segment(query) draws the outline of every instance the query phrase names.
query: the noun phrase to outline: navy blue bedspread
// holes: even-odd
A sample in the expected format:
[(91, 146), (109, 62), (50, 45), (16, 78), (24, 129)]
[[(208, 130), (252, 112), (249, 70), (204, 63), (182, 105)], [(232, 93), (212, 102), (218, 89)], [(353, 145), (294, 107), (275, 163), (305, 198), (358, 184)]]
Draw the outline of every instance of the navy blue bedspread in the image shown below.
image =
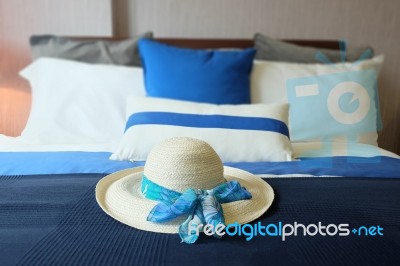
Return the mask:
[(349, 229), (376, 226), (383, 228), (382, 235), (368, 236), (351, 233), (347, 236), (289, 236), (284, 242), (280, 236), (256, 236), (248, 242), (245, 236), (224, 236), (221, 240), (202, 235), (195, 245), (181, 244), (178, 235), (161, 234), (142, 231), (129, 227), (114, 220), (101, 211), (95, 200), (95, 185), (105, 174), (67, 174), (63, 175), (0, 176), (0, 265), (195, 265), (256, 265), (308, 264), (315, 265), (381, 265), (398, 264), (400, 245), (400, 179), (390, 178), (329, 178), (265, 179), (274, 189), (276, 197), (272, 207), (258, 221), (265, 225), (273, 223), (292, 224), (296, 222), (306, 225), (322, 223), (323, 225), (349, 223)]

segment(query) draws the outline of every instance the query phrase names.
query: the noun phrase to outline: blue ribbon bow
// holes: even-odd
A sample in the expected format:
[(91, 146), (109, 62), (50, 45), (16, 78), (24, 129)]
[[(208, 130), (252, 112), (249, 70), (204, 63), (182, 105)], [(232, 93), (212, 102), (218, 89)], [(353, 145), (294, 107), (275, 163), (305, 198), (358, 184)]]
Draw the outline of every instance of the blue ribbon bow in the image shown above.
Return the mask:
[(153, 222), (167, 222), (185, 214), (189, 215), (187, 219), (179, 226), (179, 234), (183, 242), (188, 243), (195, 243), (199, 236), (195, 233), (199, 225), (209, 224), (213, 230), (215, 237), (220, 237), (214, 232), (219, 224), (225, 225), (223, 210), (220, 204), (247, 199), (251, 199), (252, 195), (236, 181), (232, 181), (226, 182), (214, 188), (209, 190), (193, 189), (189, 189), (182, 193), (171, 190), (161, 186), (151, 181), (143, 174), (141, 189), (144, 196), (149, 199), (160, 201), (149, 213), (147, 220)]

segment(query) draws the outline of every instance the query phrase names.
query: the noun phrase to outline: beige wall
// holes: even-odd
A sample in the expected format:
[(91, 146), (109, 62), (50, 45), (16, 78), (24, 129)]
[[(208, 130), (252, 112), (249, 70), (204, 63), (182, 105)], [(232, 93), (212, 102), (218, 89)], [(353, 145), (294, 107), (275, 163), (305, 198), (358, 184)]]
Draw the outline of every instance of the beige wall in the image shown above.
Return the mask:
[(29, 36), (33, 34), (42, 34), (47, 33), (65, 35), (91, 35), (112, 36), (112, 0), (0, 0), (0, 134), (5, 134), (14, 136), (19, 134), (24, 127), (30, 110), (31, 98), (29, 84), (18, 76), (18, 71), (30, 63), (29, 40)]
[(347, 39), (350, 46), (370, 45), (375, 48), (376, 53), (384, 53), (386, 57), (380, 84), (381, 108), (384, 119), (384, 130), (380, 136), (380, 145), (385, 148), (400, 153), (400, 71), (397, 66), (400, 61), (400, 0), (338, 0), (332, 1), (322, 0), (175, 0), (115, 0), (115, 31), (117, 35), (124, 36), (130, 35), (152, 29), (157, 37), (209, 37), (232, 38), (251, 38), (255, 32), (261, 32), (276, 38), (323, 39)]

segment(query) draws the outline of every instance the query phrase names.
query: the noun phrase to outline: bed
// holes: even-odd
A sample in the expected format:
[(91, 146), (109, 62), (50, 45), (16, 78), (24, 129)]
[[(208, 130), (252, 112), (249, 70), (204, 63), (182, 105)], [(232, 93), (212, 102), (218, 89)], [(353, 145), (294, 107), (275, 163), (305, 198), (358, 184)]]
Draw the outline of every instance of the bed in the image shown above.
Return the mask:
[[(400, 156), (377, 147), (376, 131), (379, 126), (379, 109), (371, 99), (369, 106), (376, 111), (365, 113), (362, 127), (335, 126), (327, 133), (330, 125), (325, 116), (312, 118), (309, 125), (296, 115), (311, 116), (303, 108), (314, 108), (315, 102), (295, 104), (292, 93), (305, 88), (305, 95), (315, 94), (315, 83), (328, 84), (333, 76), (341, 78), (344, 71), (304, 61), (305, 55), (290, 62), (294, 49), (304, 46), (331, 49), (325, 55), (341, 47), (337, 41), (289, 41), (302, 46), (276, 48), (273, 41), (258, 36), (258, 43), (267, 41), (283, 58), (260, 59), (252, 69), (248, 104), (241, 103), (233, 105), (229, 102), (210, 102), (222, 95), (221, 101), (235, 101), (239, 99), (226, 97), (226, 92), (208, 99), (207, 103), (187, 103), (181, 94), (166, 97), (174, 100), (146, 99), (144, 86), (159, 87), (159, 75), (156, 80), (143, 80), (141, 67), (78, 63), (62, 59), (39, 59), (20, 73), (31, 82), (33, 97), (32, 110), (27, 127), (19, 138), (0, 135), (0, 260), (2, 265), (200, 265), (208, 264), (239, 265), (273, 264), (278, 265), (306, 264), (311, 265), (393, 265), (398, 263), (400, 206)], [(202, 235), (196, 245), (181, 244), (178, 234), (165, 234), (142, 231), (120, 223), (104, 213), (95, 200), (95, 189), (97, 182), (108, 174), (144, 165), (149, 148), (161, 139), (180, 134), (205, 138), (218, 152), (226, 165), (250, 172), (261, 177), (272, 186), (276, 198), (267, 212), (252, 224), (275, 225), (279, 230), (274, 234), (262, 236), (249, 229), (238, 235), (218, 239)], [(180, 115), (194, 117), (210, 115), (210, 110), (221, 117), (232, 116), (271, 117), (290, 125), (290, 139), (281, 132), (268, 133), (268, 138), (274, 140), (263, 143), (267, 132), (254, 133), (255, 128), (225, 128), (221, 130), (194, 125), (145, 122), (153, 118), (149, 113), (168, 113), (170, 121), (180, 121)], [(209, 58), (217, 58), (229, 48), (228, 53), (239, 53), (254, 45), (252, 40), (234, 40), (156, 39), (140, 49), (149, 53), (163, 43), (191, 48), (224, 49), (210, 56), (211, 49), (202, 51)], [(342, 236), (336, 230), (324, 234), (312, 230), (307, 236), (301, 233), (282, 236), (282, 226), (297, 223), (324, 231), (328, 225), (343, 226)], [(364, 74), (380, 68), (382, 60), (361, 51), (358, 55), (366, 62), (359, 62), (355, 72)], [(272, 80), (277, 85), (279, 74), (289, 72), (286, 95), (262, 92)], [(171, 61), (170, 54), (157, 54), (156, 65), (151, 58), (131, 63), (145, 66), (147, 74), (160, 64), (161, 57)], [(363, 77), (345, 76), (345, 81), (356, 81), (373, 92), (375, 83)], [(124, 40), (101, 38), (69, 38), (71, 42), (90, 41), (120, 42)], [(44, 36), (34, 41), (34, 45), (49, 44)], [(290, 103), (275, 105), (276, 99), (283, 97)], [(253, 64), (254, 50), (244, 56)], [(331, 57), (320, 55), (319, 59), (325, 62), (333, 61)], [(174, 51), (173, 58), (180, 56), (181, 50)], [(96, 94), (85, 88), (96, 86)], [(134, 96), (129, 90), (133, 83), (135, 87)], [(190, 54), (190, 59), (183, 57), (182, 61), (192, 60), (194, 56)], [(228, 71), (237, 71), (238, 67), (230, 67)], [(316, 134), (328, 134), (320, 139)], [(218, 61), (215, 65), (219, 67), (224, 62)], [(175, 86), (182, 86), (179, 79)], [(104, 92), (110, 86), (113, 90)]]

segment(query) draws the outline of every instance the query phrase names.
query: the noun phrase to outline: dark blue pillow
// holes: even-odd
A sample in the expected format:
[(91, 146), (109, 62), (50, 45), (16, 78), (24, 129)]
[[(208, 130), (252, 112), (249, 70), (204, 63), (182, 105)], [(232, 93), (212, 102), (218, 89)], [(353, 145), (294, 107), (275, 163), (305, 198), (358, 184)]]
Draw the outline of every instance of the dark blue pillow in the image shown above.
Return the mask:
[(144, 70), (146, 91), (148, 96), (190, 101), (220, 104), (241, 104), (250, 103), (250, 74), (256, 49), (234, 50), (225, 51), (217, 50), (199, 50), (179, 48), (149, 40), (141, 39), (138, 44)]

